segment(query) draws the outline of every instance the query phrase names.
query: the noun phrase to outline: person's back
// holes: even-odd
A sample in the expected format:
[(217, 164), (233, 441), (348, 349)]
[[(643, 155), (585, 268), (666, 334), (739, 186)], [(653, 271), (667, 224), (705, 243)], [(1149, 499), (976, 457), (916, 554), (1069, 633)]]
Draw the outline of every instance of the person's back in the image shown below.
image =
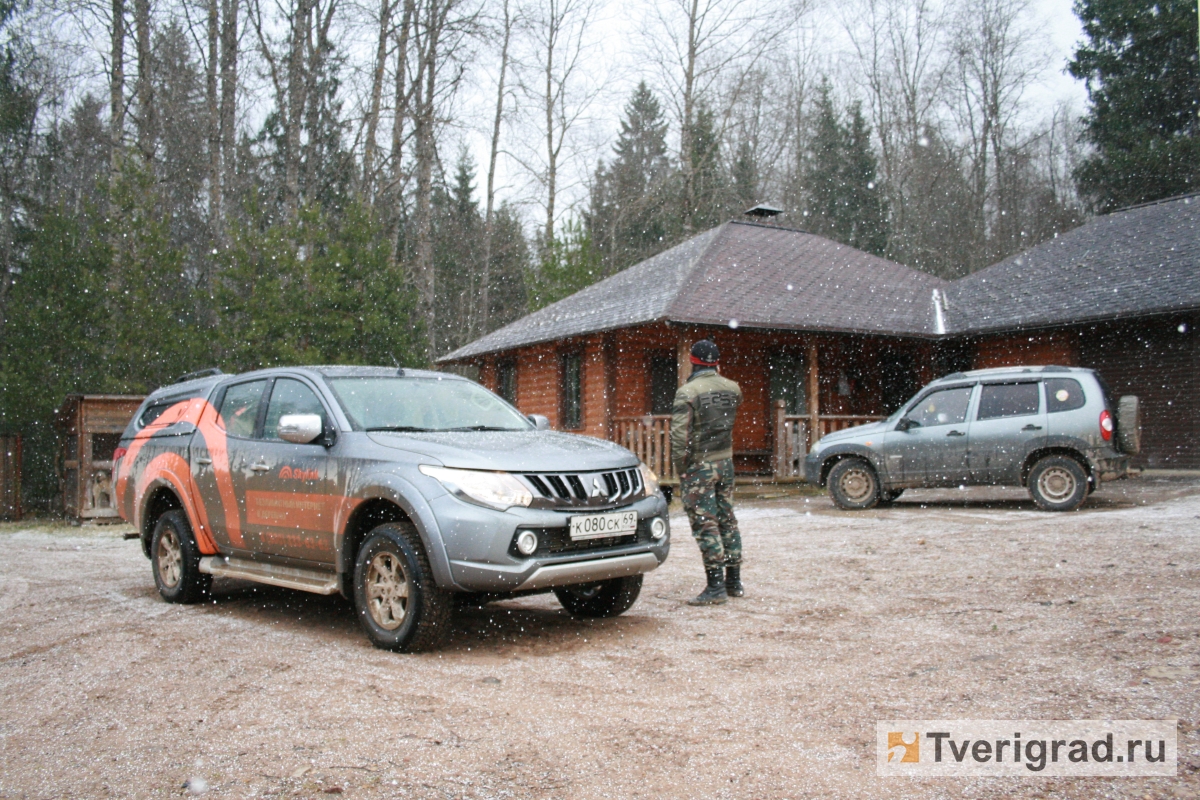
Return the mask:
[(672, 463), (680, 482), (681, 498), (703, 558), (708, 586), (691, 604), (705, 605), (725, 602), (728, 596), (741, 597), (743, 593), (740, 577), (741, 539), (732, 507), (734, 479), (733, 458), (733, 429), (742, 394), (739, 385), (717, 373), (718, 350), (715, 344), (702, 339), (692, 347), (693, 374), (678, 391), (674, 400), (671, 430)]

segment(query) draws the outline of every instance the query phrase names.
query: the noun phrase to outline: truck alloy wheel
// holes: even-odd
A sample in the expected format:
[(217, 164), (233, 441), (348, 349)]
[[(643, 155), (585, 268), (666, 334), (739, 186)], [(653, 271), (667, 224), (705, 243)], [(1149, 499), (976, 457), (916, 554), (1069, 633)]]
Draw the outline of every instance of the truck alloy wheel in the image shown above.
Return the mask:
[(400, 558), (395, 554), (385, 551), (375, 555), (368, 566), (366, 581), (367, 609), (375, 623), (386, 630), (394, 630), (402, 625), (405, 617), (409, 598), (409, 580), (404, 571)]
[(152, 569), (156, 585), (162, 597), (169, 602), (186, 604), (197, 602), (210, 592), (212, 576), (199, 571), (200, 554), (185, 513), (178, 509), (165, 513), (157, 520), (152, 537), (151, 548)]
[(453, 602), (451, 594), (437, 588), (421, 539), (410, 523), (398, 522), (381, 525), (371, 532), (359, 551), (354, 576), (354, 601), (360, 622), (373, 644), (383, 649), (410, 652), (431, 649), (438, 645), (448, 629)]

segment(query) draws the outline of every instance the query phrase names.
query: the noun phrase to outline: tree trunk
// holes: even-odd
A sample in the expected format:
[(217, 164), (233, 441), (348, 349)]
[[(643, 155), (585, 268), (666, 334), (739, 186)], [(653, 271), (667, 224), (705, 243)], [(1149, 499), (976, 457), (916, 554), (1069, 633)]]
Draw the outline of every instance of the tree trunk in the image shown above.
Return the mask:
[(154, 156), (156, 135), (155, 116), (156, 112), (153, 95), (153, 55), (151, 45), (151, 15), (150, 0), (134, 0), (135, 15), (136, 44), (138, 63), (138, 75), (135, 89), (138, 109), (137, 121), (137, 145), (144, 163), (148, 164), (153, 161)]
[(369, 206), (374, 204), (375, 164), (377, 148), (376, 138), (382, 98), (382, 92), (386, 63), (388, 38), (390, 34), (391, 18), (395, 6), (392, 0), (381, 0), (380, 5), (377, 44), (372, 78), (371, 91), (366, 119), (365, 144), (362, 171), (362, 195)]
[(110, 116), (111, 164), (114, 174), (119, 171), (124, 137), (125, 106), (124, 87), (124, 46), (126, 33), (125, 26), (125, 0), (112, 0), (111, 13), (111, 54), (110, 77)]
[(220, 205), (218, 209), (219, 235), (223, 241), (226, 231), (226, 213), (224, 207), (230, 193), (234, 190), (236, 167), (236, 135), (235, 130), (238, 72), (238, 55), (239, 37), (238, 28), (239, 0), (222, 0), (220, 75), (221, 81), (221, 96), (219, 114), (219, 144), (222, 150), (220, 182), (221, 186)]
[(479, 324), (479, 332), (485, 334), (489, 332), (490, 302), (490, 272), (494, 231), (495, 178), (505, 94), (505, 84), (508, 61), (508, 53), (512, 27), (509, 4), (509, 0), (503, 0), (503, 36), (500, 65), (497, 88), (496, 104), (490, 148), (486, 195), (486, 203), (484, 233), (484, 248), (481, 281)]
[(306, 48), (310, 36), (312, 10), (315, 0), (297, 0), (291, 23), (291, 39), (287, 67), (287, 107), (284, 121), (285, 159), (285, 210), (289, 218), (295, 217), (300, 201), (300, 187), (301, 133), (306, 105), (307, 76), (306, 63)]
[(403, 162), (402, 158), (405, 122), (410, 114), (411, 88), (407, 85), (406, 75), (409, 44), (415, 13), (415, 0), (405, 0), (397, 42), (393, 95), (394, 112), (391, 137), (389, 181), (383, 193), (387, 203), (386, 208), (390, 225), (391, 263), (394, 268), (402, 258), (401, 238), (403, 216), (401, 204), (401, 188), (403, 184)]
[(221, 160), (222, 154), (221, 141), (220, 110), (218, 98), (218, 82), (220, 51), (220, 13), (219, 0), (207, 0), (207, 29), (206, 98), (208, 153), (208, 214), (210, 234), (214, 240), (219, 239), (221, 211)]

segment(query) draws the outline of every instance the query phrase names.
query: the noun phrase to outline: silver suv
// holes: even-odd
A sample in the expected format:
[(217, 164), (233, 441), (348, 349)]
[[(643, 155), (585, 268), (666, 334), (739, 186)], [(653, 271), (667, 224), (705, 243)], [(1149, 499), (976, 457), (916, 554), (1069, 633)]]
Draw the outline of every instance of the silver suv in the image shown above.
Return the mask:
[(1055, 367), (1015, 367), (953, 373), (931, 383), (884, 421), (828, 434), (815, 444), (805, 460), (805, 480), (828, 488), (834, 502), (843, 509), (866, 509), (895, 500), (906, 488), (972, 485), (1025, 485), (1036, 504), (1046, 511), (1074, 511), (1101, 482), (1127, 476), (1129, 455), (1137, 453), (1141, 441), (1138, 397), (1121, 397), (1115, 412), (1101, 379), (1090, 369)]
[(383, 649), (416, 650), (435, 646), (446, 629), (455, 599), (482, 601), (552, 590), (569, 613), (585, 617), (614, 616), (633, 606), (644, 576), (667, 559), (670, 538), (666, 503), (653, 473), (625, 448), (599, 439), (550, 431), (545, 417), (526, 417), (491, 392), (466, 379), (442, 373), (389, 368), (315, 367), (270, 369), (233, 376), (212, 371), (155, 391), (147, 398), (124, 433), (113, 461), (120, 515), (136, 527), (161, 595), (170, 602), (194, 602), (207, 594), (214, 575), (351, 598), (370, 641)]

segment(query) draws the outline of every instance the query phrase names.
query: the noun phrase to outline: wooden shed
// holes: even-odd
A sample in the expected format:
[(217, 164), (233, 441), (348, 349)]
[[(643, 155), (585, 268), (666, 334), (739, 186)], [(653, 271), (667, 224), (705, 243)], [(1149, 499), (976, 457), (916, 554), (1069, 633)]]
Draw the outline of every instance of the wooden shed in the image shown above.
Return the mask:
[(22, 437), (18, 435), (0, 435), (0, 520), (18, 520), (22, 517), (21, 490)]
[(112, 483), (112, 458), (122, 433), (144, 398), (140, 396), (69, 394), (55, 415), (63, 435), (60, 476), (64, 517), (78, 521), (119, 521)]

